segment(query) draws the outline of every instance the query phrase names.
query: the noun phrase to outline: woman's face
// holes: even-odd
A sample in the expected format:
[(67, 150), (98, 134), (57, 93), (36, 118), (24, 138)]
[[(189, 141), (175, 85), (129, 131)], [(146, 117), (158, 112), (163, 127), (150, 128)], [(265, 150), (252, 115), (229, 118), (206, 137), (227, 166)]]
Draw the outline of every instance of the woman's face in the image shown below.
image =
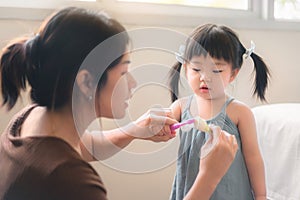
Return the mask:
[(238, 70), (232, 71), (232, 65), (224, 60), (220, 59), (211, 58), (209, 55), (207, 56), (200, 55), (202, 56), (194, 56), (185, 66), (187, 78), (190, 86), (195, 94), (200, 97), (206, 99), (210, 99), (223, 98), (225, 94), (225, 89), (228, 84), (234, 79), (238, 71)]
[(117, 119), (121, 118), (125, 116), (125, 112), (128, 105), (127, 101), (131, 98), (131, 91), (136, 85), (136, 81), (128, 71), (128, 69), (130, 62), (130, 54), (126, 52), (123, 56), (119, 64), (108, 70), (107, 75), (107, 79), (106, 83), (100, 90), (97, 97), (96, 108), (98, 117), (116, 118)]

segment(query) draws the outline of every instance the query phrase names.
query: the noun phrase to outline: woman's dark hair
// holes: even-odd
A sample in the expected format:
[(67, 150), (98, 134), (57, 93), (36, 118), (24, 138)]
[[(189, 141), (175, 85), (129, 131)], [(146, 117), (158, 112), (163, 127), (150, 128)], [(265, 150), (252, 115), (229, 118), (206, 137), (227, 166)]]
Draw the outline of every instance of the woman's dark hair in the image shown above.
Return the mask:
[[(246, 52), (246, 48), (242, 45), (237, 35), (234, 31), (229, 28), (225, 26), (220, 26), (212, 24), (206, 24), (195, 29), (186, 41), (184, 55), (182, 56), (183, 60), (190, 61), (193, 56), (198, 56), (202, 55), (206, 56), (208, 54), (213, 58), (219, 59), (223, 59), (227, 62), (231, 63), (233, 69), (240, 69), (243, 63), (243, 56)], [(270, 74), (268, 69), (261, 57), (254, 53), (250, 55), (253, 60), (254, 64), (254, 68), (256, 72), (255, 81), (255, 87), (253, 95), (256, 94), (259, 99), (265, 101), (265, 91), (267, 87)], [(180, 71), (182, 66), (182, 62), (176, 62), (170, 72), (169, 77), (169, 84), (171, 91), (171, 97), (172, 101), (176, 101), (178, 94), (178, 87), (180, 76)]]
[[(1, 89), (3, 100), (2, 104), (7, 106), (10, 110), (15, 104), (20, 95), (21, 90), (25, 90), (28, 82), (31, 87), (30, 93), (32, 101), (37, 104), (52, 109), (57, 109), (64, 106), (71, 100), (72, 90), (77, 73), (82, 63), (88, 54), (100, 43), (117, 34), (122, 33), (122, 39), (118, 40), (117, 46), (111, 47), (110, 51), (117, 49), (122, 52), (126, 52), (126, 47), (129, 42), (129, 38), (123, 26), (115, 20), (110, 18), (104, 13), (99, 13), (80, 8), (70, 7), (59, 11), (45, 21), (35, 36), (28, 38), (20, 38), (13, 41), (3, 49), (0, 65), (1, 79)], [(107, 77), (107, 71), (121, 61), (121, 55), (108, 66), (93, 66), (98, 67), (106, 68), (98, 83), (98, 89), (105, 85)]]

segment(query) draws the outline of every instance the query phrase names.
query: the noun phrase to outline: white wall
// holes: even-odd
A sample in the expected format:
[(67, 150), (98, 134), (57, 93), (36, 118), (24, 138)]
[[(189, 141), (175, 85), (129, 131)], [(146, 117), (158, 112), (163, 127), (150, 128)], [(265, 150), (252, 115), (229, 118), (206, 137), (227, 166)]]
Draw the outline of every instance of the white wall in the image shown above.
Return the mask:
[[(250, 40), (254, 41), (256, 45), (255, 51), (263, 57), (270, 67), (272, 75), (270, 86), (267, 92), (267, 98), (269, 103), (290, 102), (300, 102), (300, 81), (298, 77), (300, 73), (298, 55), (300, 44), (300, 32), (268, 30), (257, 30), (235, 29), (238, 33), (245, 46), (250, 46)], [(123, 172), (113, 169), (98, 162), (93, 164), (103, 179), (108, 189), (108, 197), (113, 200), (122, 199), (142, 199), (146, 200), (159, 199), (167, 199), (169, 195), (175, 170), (175, 160), (172, 158), (168, 165), (164, 165), (161, 169), (154, 169), (154, 171), (136, 174)], [(151, 85), (139, 88), (131, 102), (129, 110), (132, 118), (136, 118), (150, 107), (160, 105), (166, 107), (170, 104), (169, 97), (166, 89), (161, 87)], [(254, 106), (261, 103), (251, 97), (252, 88), (250, 76), (253, 68), (251, 60), (246, 60), (240, 72), (235, 85), (230, 88), (231, 93), (238, 99), (247, 103), (251, 106)], [(26, 33), (31, 32), (37, 28), (39, 22), (35, 21), (7, 20), (0, 20), (0, 45), (1, 49), (9, 39)], [(173, 141), (168, 143), (155, 144), (150, 142), (133, 142), (126, 150), (134, 154), (150, 154), (155, 152), (159, 154), (162, 150), (174, 145)], [(172, 65), (175, 59), (169, 55), (159, 56), (157, 52), (150, 51), (143, 55), (138, 53), (133, 55), (133, 67), (137, 67), (144, 63), (149, 63), (154, 61), (165, 65)], [(0, 108), (0, 131), (2, 132), (11, 117), (17, 110), (28, 102), (28, 97), (24, 97), (23, 102), (18, 102), (18, 107), (7, 114), (4, 108)], [(167, 27), (188, 34), (193, 28), (171, 27)], [(103, 120), (104, 127), (108, 129), (115, 126), (115, 121)], [(130, 30), (139, 26), (125, 25)], [(133, 161), (142, 166), (145, 163), (138, 163), (138, 161)], [(128, 162), (133, 162), (130, 160), (125, 160), (124, 165)], [(157, 76), (164, 77), (164, 74), (157, 74)], [(154, 72), (149, 72), (150, 76), (155, 76), (150, 74)]]

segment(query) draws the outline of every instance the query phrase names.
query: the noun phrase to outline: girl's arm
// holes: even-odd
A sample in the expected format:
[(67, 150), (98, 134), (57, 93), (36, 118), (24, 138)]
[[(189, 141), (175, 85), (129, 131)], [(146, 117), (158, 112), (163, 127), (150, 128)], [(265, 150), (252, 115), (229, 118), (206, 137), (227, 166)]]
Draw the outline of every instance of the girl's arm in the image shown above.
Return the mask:
[(124, 148), (129, 144), (135, 139), (152, 140), (150, 141), (159, 142), (167, 141), (170, 139), (175, 137), (175, 132), (170, 131), (170, 125), (171, 125), (177, 122), (173, 117), (170, 110), (152, 109), (135, 121), (123, 127), (107, 131), (96, 131), (92, 133), (87, 132), (82, 136), (81, 141), (81, 147), (82, 157), (87, 161), (103, 160), (110, 157)]
[(242, 151), (244, 156), (247, 168), (251, 183), (252, 188), (254, 192), (255, 198), (257, 200), (266, 200), (266, 195), (265, 174), (264, 165), (262, 157), (259, 149), (257, 137), (255, 120), (253, 114), (251, 110), (248, 106), (238, 103), (236, 111), (238, 112), (238, 121), (237, 125), (241, 136), (242, 147)]
[(177, 121), (181, 121), (181, 114), (182, 106), (180, 105), (184, 104), (184, 101), (186, 101), (186, 98), (181, 99), (177, 100), (176, 101), (172, 103), (170, 107), (172, 114), (172, 115)]

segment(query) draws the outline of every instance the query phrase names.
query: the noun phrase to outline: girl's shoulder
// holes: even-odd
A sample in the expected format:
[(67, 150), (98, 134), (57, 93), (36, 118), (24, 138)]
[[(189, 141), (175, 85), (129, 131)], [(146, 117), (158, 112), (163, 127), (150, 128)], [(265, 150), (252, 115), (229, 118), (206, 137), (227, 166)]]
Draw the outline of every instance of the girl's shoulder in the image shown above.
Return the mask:
[(236, 109), (248, 109), (249, 111), (250, 107), (248, 105), (243, 102), (240, 101), (236, 99), (233, 99), (229, 105), (228, 106), (229, 109), (230, 107)]
[(238, 124), (238, 123), (241, 119), (250, 115), (253, 115), (250, 107), (246, 104), (238, 100), (234, 99), (227, 107), (226, 112), (230, 119), (236, 124)]
[(190, 97), (183, 97), (174, 101), (170, 107), (172, 111), (174, 118), (178, 121), (180, 121), (181, 117), (181, 115), (183, 111), (187, 105), (188, 101), (189, 101)]
[(184, 109), (190, 99), (190, 97), (184, 97), (180, 98), (175, 101), (171, 104), (171, 107), (182, 107), (180, 108)]
[(192, 97), (190, 96), (186, 96), (188, 97), (184, 97), (180, 98), (177, 100), (179, 104), (180, 104), (183, 109), (187, 106), (188, 102), (190, 101)]

